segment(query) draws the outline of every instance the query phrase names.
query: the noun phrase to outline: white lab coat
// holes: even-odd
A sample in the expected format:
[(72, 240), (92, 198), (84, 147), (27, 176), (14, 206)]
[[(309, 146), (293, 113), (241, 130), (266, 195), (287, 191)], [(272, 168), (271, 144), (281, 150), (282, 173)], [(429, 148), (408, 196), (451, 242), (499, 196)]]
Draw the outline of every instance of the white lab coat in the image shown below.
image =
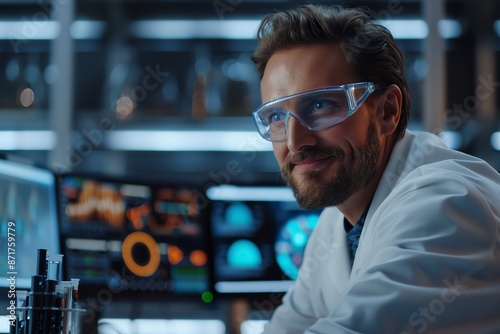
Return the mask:
[(349, 333), (500, 333), (500, 174), (480, 159), (446, 148), (438, 137), (431, 134), (407, 132), (403, 139), (397, 142), (370, 207), (352, 268), (348, 253), (342, 214), (334, 207), (326, 208), (308, 242), (298, 280), (285, 297), (265, 329), (266, 334), (316, 333), (326, 334)]

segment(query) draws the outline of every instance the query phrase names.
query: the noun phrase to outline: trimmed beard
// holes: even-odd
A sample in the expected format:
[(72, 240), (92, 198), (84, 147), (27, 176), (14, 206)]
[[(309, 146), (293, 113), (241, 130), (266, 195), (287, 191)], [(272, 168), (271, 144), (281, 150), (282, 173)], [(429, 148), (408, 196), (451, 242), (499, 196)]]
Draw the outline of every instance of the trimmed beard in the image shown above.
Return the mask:
[[(346, 154), (340, 147), (324, 148), (311, 147), (287, 157), (284, 162), (282, 168), (282, 176), (284, 180), (292, 190), (299, 206), (305, 209), (318, 209), (330, 206), (336, 206), (343, 203), (355, 193), (366, 187), (373, 179), (376, 173), (376, 166), (380, 153), (380, 142), (376, 134), (375, 123), (371, 121), (368, 128), (367, 142), (358, 146), (353, 152), (353, 156), (351, 160), (346, 160)], [(305, 174), (304, 180), (299, 182), (292, 177), (292, 170), (295, 164), (301, 161), (305, 160), (326, 158), (327, 157), (333, 158), (339, 165), (338, 173), (329, 181), (325, 183), (317, 179), (317, 175), (322, 171), (312, 171)]]

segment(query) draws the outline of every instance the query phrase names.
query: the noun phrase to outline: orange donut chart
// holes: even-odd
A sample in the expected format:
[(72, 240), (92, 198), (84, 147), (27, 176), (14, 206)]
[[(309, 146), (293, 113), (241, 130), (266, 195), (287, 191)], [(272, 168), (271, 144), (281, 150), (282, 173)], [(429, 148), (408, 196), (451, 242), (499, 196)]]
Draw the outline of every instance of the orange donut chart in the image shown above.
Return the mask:
[[(147, 277), (153, 274), (158, 269), (160, 262), (160, 254), (159, 247), (153, 237), (144, 232), (133, 232), (124, 239), (122, 246), (122, 257), (127, 268), (136, 275), (142, 277)], [(132, 252), (134, 246), (139, 243), (142, 244), (148, 249), (150, 256), (149, 262), (144, 265), (139, 264), (134, 260)]]

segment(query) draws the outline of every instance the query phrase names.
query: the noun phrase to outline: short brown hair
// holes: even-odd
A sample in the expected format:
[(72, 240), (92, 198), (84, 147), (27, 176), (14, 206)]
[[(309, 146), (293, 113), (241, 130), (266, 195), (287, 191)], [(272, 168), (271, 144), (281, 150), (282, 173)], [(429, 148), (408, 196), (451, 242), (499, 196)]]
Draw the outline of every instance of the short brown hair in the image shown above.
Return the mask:
[(270, 57), (277, 51), (302, 45), (325, 42), (339, 43), (347, 60), (352, 66), (353, 70), (365, 80), (383, 86), (395, 84), (399, 87), (403, 95), (401, 117), (396, 130), (398, 137), (403, 137), (409, 118), (411, 98), (404, 74), (403, 56), (392, 35), (388, 29), (372, 21), (369, 10), (361, 8), (344, 8), (340, 6), (329, 6), (308, 4), (286, 11), (267, 14), (262, 20), (257, 31), (257, 47), (251, 58), (256, 65), (261, 78)]

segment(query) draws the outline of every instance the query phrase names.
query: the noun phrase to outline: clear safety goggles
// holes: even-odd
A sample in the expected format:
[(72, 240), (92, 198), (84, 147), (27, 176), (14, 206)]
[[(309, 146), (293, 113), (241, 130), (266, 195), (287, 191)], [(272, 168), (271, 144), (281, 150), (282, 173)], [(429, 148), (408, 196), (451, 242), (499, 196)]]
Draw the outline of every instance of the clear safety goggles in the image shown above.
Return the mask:
[(372, 92), (380, 88), (372, 82), (360, 82), (336, 86), (327, 87), (282, 97), (263, 104), (252, 113), (255, 124), (260, 135), (265, 139), (272, 142), (282, 141), (286, 138), (288, 121), (290, 117), (293, 117), (307, 129), (317, 131), (326, 129), (334, 126), (340, 123), (355, 113)]

